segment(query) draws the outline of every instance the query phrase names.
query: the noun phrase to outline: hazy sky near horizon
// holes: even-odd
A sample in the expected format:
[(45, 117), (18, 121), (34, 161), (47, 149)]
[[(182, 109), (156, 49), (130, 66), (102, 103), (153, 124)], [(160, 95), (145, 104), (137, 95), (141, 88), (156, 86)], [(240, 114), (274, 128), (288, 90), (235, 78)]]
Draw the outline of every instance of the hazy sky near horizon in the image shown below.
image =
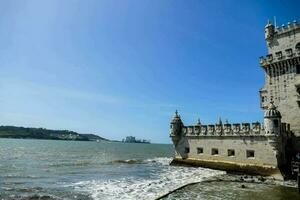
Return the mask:
[(175, 110), (179, 110), (185, 124), (194, 124), (199, 117), (203, 123), (216, 123), (219, 117), (230, 122), (262, 121), (263, 117), (259, 107), (258, 91), (264, 84), (264, 74), (259, 65), (259, 57), (267, 54), (264, 38), (264, 27), (268, 19), (272, 19), (276, 14), (278, 25), (300, 18), (299, 12), (300, 4), (298, 0), (290, 1), (268, 0), (263, 1), (203, 0), (90, 0), (84, 1), (70, 0), (63, 1), (59, 0), (27, 1), (1, 0), (0, 8), (0, 124), (33, 127), (43, 127), (51, 129), (65, 129), (77, 131), (81, 133), (94, 133), (110, 139), (121, 139), (129, 134), (158, 143), (170, 143), (169, 134), (169, 123)]

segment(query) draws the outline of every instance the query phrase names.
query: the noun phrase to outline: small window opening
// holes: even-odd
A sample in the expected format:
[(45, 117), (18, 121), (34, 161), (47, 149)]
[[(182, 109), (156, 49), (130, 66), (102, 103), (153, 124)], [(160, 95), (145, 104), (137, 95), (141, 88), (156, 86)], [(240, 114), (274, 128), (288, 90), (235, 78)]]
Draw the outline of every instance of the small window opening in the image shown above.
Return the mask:
[(296, 87), (296, 88), (298, 95), (300, 95), (300, 85)]
[(270, 54), (266, 56), (269, 61), (272, 61), (273, 60), (273, 56), (274, 55)]
[(228, 149), (228, 156), (235, 156), (235, 151), (232, 149)]
[(285, 50), (287, 55), (288, 56), (292, 56), (293, 54), (293, 53), (292, 49), (287, 49)]
[(254, 154), (255, 156), (254, 151), (255, 150), (247, 150), (246, 153), (247, 158), (254, 158)]
[(213, 154), (211, 155), (218, 155), (219, 153), (217, 148), (213, 148), (211, 153)]
[(278, 128), (279, 124), (278, 120), (276, 119), (275, 118), (274, 123), (275, 128)]
[(282, 57), (282, 52), (280, 51), (281, 52), (277, 52), (275, 53), (277, 58), (281, 59)]
[(300, 52), (300, 43), (298, 43), (295, 48), (296, 48), (296, 50), (299, 54)]
[(296, 73), (299, 74), (300, 74), (300, 65), (297, 65), (296, 68)]
[(203, 148), (199, 147), (197, 149), (197, 154), (203, 154)]
[(188, 147), (185, 148), (185, 153), (189, 153), (190, 152), (190, 148)]

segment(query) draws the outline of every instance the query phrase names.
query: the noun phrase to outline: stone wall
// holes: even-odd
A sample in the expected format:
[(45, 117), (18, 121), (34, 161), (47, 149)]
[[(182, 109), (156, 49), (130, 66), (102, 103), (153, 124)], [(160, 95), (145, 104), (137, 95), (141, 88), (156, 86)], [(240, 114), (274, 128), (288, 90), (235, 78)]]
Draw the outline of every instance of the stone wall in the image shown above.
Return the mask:
[[(267, 165), (277, 167), (277, 161), (276, 154), (272, 145), (268, 142), (275, 139), (271, 137), (259, 136), (227, 137), (229, 136), (221, 137), (222, 136), (210, 137), (202, 136), (202, 138), (196, 137), (189, 137), (183, 138), (179, 145), (177, 146), (176, 151), (176, 156), (184, 158), (189, 158), (209, 160), (226, 161), (231, 162), (262, 165)], [(255, 156), (247, 157), (247, 151), (253, 151)], [(228, 151), (234, 151), (234, 155), (228, 154)], [(213, 152), (213, 150), (217, 150), (218, 152)], [(189, 148), (189, 152), (188, 152), (186, 148)], [(199, 152), (204, 151), (201, 153)]]
[(284, 137), (280, 137), (273, 135), (246, 135), (242, 136), (236, 135), (227, 136), (213, 135), (188, 135), (180, 138), (179, 142), (175, 146), (175, 161), (181, 163), (193, 164), (194, 165), (229, 171), (238, 171), (257, 174), (276, 176), (276, 178), (281, 179), (280, 166), (285, 164), (284, 149)]
[(194, 126), (182, 126), (182, 132), (176, 135), (170, 130), (172, 139), (175, 147), (175, 161), (173, 161), (192, 164), (200, 166), (226, 170), (239, 171), (267, 175), (271, 175), (276, 174), (276, 176), (281, 178), (280, 167), (286, 165), (285, 151), (285, 147), (288, 131), (287, 125), (283, 122), (280, 126), (280, 134), (272, 133), (265, 131), (260, 123), (256, 122), (250, 125), (250, 123), (234, 124), (227, 124), (205, 125), (198, 124)]

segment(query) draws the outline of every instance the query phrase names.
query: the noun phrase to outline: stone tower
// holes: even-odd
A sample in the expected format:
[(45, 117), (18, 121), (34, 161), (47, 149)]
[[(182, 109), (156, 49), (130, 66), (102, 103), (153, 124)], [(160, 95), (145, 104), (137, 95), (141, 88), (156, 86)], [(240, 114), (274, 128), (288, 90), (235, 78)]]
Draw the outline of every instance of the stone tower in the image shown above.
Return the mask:
[(280, 135), (281, 131), (281, 113), (277, 110), (275, 105), (274, 105), (273, 101), (271, 101), (267, 109), (264, 114), (264, 122), (266, 134), (271, 134)]
[(264, 111), (267, 110), (269, 104), (272, 100), (282, 116), (282, 121), (290, 124), (291, 131), (295, 133), (296, 136), (300, 136), (300, 23), (296, 21), (284, 25), (280, 28), (275, 26), (269, 21), (265, 28), (265, 38), (268, 50), (268, 56), (260, 58), (260, 63), (265, 72), (265, 85), (260, 91), (260, 97), (261, 107)]

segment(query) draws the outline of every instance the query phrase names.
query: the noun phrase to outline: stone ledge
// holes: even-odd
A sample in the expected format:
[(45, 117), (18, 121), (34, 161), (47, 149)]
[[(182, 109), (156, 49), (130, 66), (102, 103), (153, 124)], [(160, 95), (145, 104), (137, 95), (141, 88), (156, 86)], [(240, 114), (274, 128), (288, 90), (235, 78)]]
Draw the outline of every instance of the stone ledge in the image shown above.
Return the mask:
[(240, 163), (224, 161), (208, 160), (200, 159), (196, 159), (190, 158), (184, 159), (177, 157), (175, 158), (174, 158), (170, 164), (171, 165), (195, 166), (214, 169), (228, 171), (226, 172), (237, 173), (242, 173), (256, 175), (271, 176), (278, 180), (283, 180), (283, 177), (280, 171), (277, 167), (269, 165), (260, 165), (252, 164)]

